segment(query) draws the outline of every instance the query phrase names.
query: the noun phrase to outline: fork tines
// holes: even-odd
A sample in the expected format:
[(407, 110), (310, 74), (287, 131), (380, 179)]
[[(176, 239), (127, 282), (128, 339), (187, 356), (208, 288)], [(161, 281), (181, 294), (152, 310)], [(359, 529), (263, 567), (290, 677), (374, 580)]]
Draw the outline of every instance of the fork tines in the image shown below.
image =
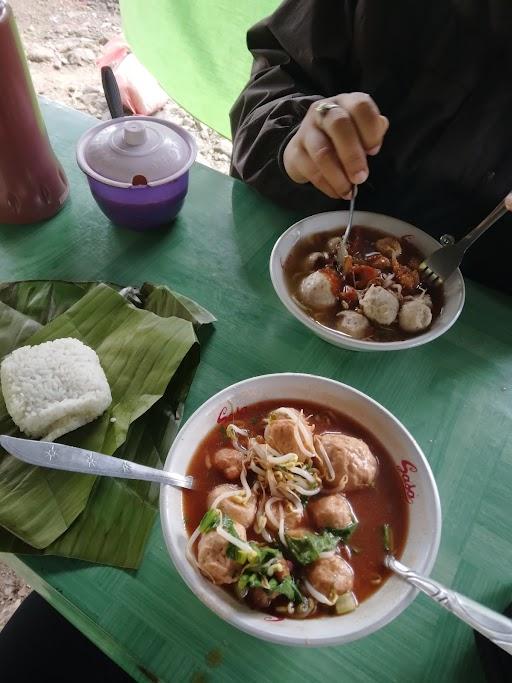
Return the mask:
[(419, 269), (422, 273), (422, 279), (426, 282), (430, 284), (440, 285), (443, 283), (443, 279), (435, 272), (430, 268), (428, 267), (427, 263), (424, 261), (419, 265)]

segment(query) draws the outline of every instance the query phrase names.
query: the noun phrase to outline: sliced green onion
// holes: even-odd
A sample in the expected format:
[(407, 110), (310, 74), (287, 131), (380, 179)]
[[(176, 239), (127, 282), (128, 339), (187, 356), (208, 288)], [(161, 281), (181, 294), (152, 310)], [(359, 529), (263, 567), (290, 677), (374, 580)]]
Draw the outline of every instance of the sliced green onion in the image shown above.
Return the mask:
[(383, 525), (383, 535), (384, 549), (388, 552), (393, 552), (394, 545), (393, 540), (393, 532), (392, 528), (390, 524), (387, 523)]
[(207, 533), (215, 529), (218, 525), (221, 520), (221, 515), (219, 510), (210, 508), (205, 514), (201, 520), (199, 527), (199, 531), (202, 533)]
[(353, 592), (348, 592), (340, 596), (339, 596), (335, 604), (335, 608), (336, 614), (340, 615), (349, 613), (353, 611), (357, 608), (358, 604), (356, 597)]

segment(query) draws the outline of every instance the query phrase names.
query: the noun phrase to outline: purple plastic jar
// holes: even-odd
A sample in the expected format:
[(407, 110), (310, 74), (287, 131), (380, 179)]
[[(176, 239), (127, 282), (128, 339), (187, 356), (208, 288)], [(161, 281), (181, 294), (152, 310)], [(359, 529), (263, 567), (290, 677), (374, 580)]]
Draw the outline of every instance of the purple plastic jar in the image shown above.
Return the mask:
[(143, 116), (117, 118), (99, 124), (83, 134), (77, 145), (77, 162), (82, 171), (86, 174), (93, 197), (104, 214), (116, 225), (142, 231), (160, 227), (170, 223), (180, 211), (187, 193), (189, 169), (196, 157), (196, 144), (191, 135), (180, 127), (167, 121)]

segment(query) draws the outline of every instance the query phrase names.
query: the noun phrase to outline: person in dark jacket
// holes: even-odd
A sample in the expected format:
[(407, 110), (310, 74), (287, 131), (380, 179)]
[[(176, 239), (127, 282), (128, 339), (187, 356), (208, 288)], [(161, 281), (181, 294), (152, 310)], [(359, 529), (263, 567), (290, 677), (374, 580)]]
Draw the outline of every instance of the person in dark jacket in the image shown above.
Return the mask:
[[(358, 184), (357, 208), (391, 215), (416, 225), (436, 237), (448, 233), (458, 239), (482, 219), (512, 190), (512, 90), (510, 78), (512, 67), (512, 2), (508, 0), (351, 0), (285, 0), (273, 14), (249, 30), (247, 41), (254, 58), (251, 78), (231, 111), (233, 142), (232, 174), (281, 204), (309, 214), (344, 207), (353, 183)], [(512, 243), (512, 215), (505, 216), (465, 255), (464, 272), (471, 277), (512, 294), (512, 278), (509, 274)]]

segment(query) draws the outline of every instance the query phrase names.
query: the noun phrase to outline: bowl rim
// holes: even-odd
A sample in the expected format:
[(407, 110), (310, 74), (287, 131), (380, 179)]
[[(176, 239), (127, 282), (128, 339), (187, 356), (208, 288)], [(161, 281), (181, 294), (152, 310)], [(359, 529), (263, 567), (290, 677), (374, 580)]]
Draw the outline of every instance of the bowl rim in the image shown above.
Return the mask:
[[(162, 484), (160, 494), (160, 518), (164, 539), (171, 561), (183, 580), (196, 598), (226, 622), (244, 632), (263, 640), (284, 645), (314, 647), (337, 645), (350, 642), (367, 636), (382, 628), (392, 621), (413, 602), (418, 593), (418, 589), (411, 585), (406, 588), (402, 596), (385, 615), (370, 624), (359, 628), (348, 634), (336, 635), (328, 635), (313, 638), (273, 632), (269, 622), (265, 622), (265, 628), (245, 621), (243, 613), (231, 607), (227, 601), (212, 599), (212, 594), (201, 583), (197, 586), (198, 573), (175, 543), (173, 524), (168, 513), (167, 499), (172, 487)], [(336, 388), (341, 388), (370, 403), (374, 409), (384, 414), (411, 444), (423, 466), (428, 488), (431, 493), (432, 510), (435, 521), (433, 525), (429, 552), (424, 558), (422, 566), (414, 568), (428, 577), (436, 561), (440, 544), (442, 529), (442, 516), (439, 492), (430, 464), (416, 440), (403, 424), (386, 408), (363, 392), (347, 384), (318, 375), (303, 373), (284, 372), (254, 376), (230, 385), (217, 392), (196, 409), (179, 431), (169, 451), (164, 464), (164, 471), (171, 469), (173, 455), (178, 450), (183, 433), (192, 429), (196, 419), (204, 410), (221, 401), (223, 396), (231, 393), (256, 381), (272, 378), (294, 377), (306, 381), (313, 379), (326, 383)]]
[[(141, 115), (133, 115), (131, 116), (125, 116), (100, 122), (88, 129), (81, 135), (76, 144), (76, 160), (79, 167), (86, 175), (104, 184), (114, 187), (126, 189), (135, 188), (136, 189), (141, 187), (146, 188), (157, 187), (164, 184), (169, 183), (183, 176), (190, 168), (196, 159), (197, 153), (197, 144), (194, 138), (187, 130), (172, 122), (156, 117)], [(149, 182), (145, 185), (141, 186), (134, 186), (130, 183), (110, 179), (100, 174), (90, 167), (85, 156), (85, 150), (90, 139), (96, 132), (113, 124), (133, 121), (147, 120), (153, 123), (158, 123), (170, 128), (183, 137), (189, 148), (189, 156), (184, 166), (178, 171), (162, 179)]]
[[(332, 217), (333, 221), (347, 220), (349, 211), (344, 210), (338, 210), (309, 215), (297, 221), (281, 234), (273, 246), (269, 262), (269, 270), (274, 291), (285, 308), (301, 323), (321, 338), (339, 347), (352, 350), (367, 351), (393, 351), (414, 348), (434, 340), (448, 331), (455, 323), (461, 314), (465, 301), (465, 284), (460, 268), (448, 279), (456, 278), (460, 291), (460, 298), (454, 314), (447, 322), (443, 323), (436, 329), (430, 328), (425, 332), (405, 340), (386, 342), (379, 342), (355, 339), (338, 331), (321, 324), (306, 314), (292, 299), (285, 284), (283, 289), (278, 281), (278, 274), (283, 272), (282, 263), (278, 255), (283, 243), (293, 230), (299, 229), (302, 224), (318, 217)], [(391, 220), (408, 231), (419, 234), (427, 239), (434, 245), (440, 248), (441, 244), (433, 237), (419, 228), (400, 219), (380, 213), (355, 210), (354, 215), (354, 221), (360, 221), (364, 223), (366, 217)], [(317, 232), (327, 232), (330, 228), (323, 228)]]

